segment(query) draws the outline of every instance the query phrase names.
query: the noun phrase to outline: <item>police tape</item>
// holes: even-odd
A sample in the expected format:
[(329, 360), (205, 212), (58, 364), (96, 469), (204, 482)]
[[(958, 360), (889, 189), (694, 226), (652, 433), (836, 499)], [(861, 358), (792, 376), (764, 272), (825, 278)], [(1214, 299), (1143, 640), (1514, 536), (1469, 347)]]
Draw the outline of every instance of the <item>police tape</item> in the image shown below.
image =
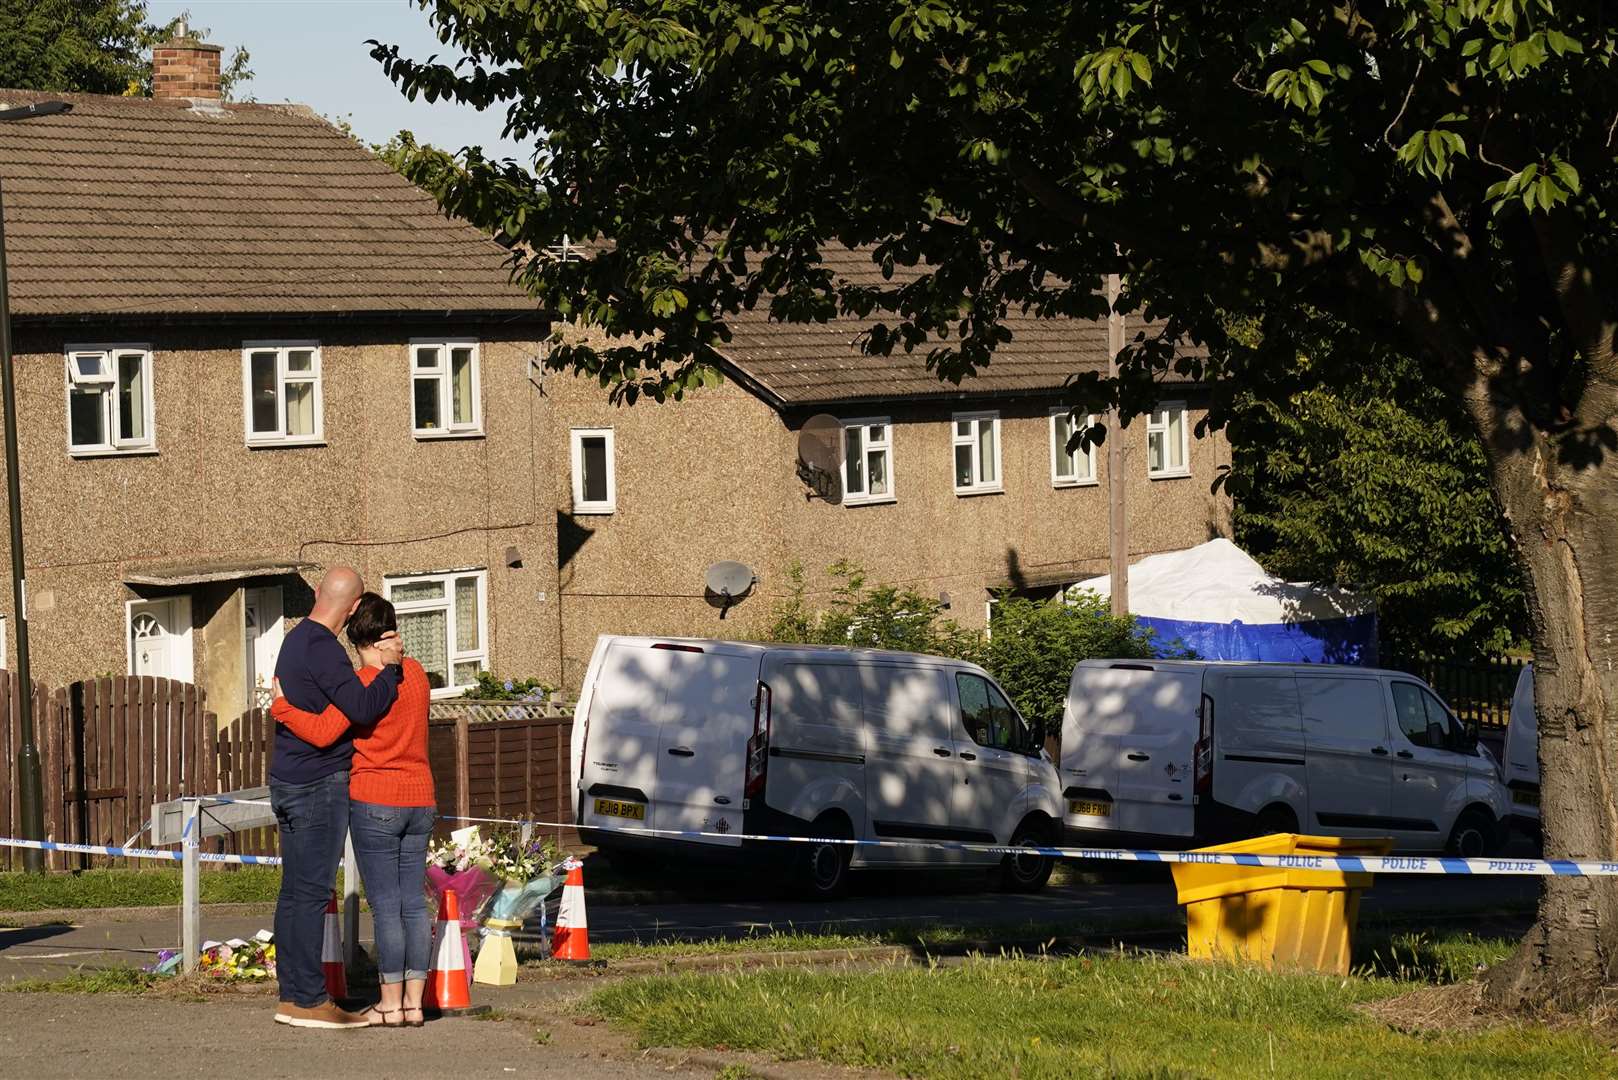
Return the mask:
[[(1549, 860), (1407, 855), (1258, 854), (1241, 852), (1187, 851), (1030, 845), (1004, 845), (951, 840), (822, 838), (781, 834), (755, 834), (720, 831), (591, 826), (573, 822), (442, 815), (440, 820), (575, 830), (582, 834), (598, 833), (640, 837), (740, 843), (788, 843), (844, 846), (861, 849), (926, 850), (961, 854), (1005, 855), (1032, 855), (1079, 861), (1214, 865), (1377, 874), (1618, 877), (1618, 861)], [(195, 795), (196, 800), (219, 804), (270, 805), (265, 801)], [(213, 856), (213, 862), (256, 858)]]
[[(184, 850), (134, 848), (130, 847), (94, 845), (49, 841), (40, 841), (0, 837), (0, 847), (35, 849), (50, 852), (82, 853), (120, 858), (149, 859), (178, 862), (184, 859)], [(198, 851), (197, 855), (200, 862), (278, 866), (282, 864), (282, 858), (274, 856), (234, 855)]]

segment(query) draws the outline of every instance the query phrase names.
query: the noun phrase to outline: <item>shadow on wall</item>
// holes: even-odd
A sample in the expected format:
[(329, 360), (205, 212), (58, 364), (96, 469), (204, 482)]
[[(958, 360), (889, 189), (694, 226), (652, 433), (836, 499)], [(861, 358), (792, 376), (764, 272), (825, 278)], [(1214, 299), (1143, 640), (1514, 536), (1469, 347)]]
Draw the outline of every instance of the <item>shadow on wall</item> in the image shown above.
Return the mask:
[(565, 569), (594, 534), (596, 530), (586, 528), (572, 515), (560, 510), (557, 513), (557, 547), (558, 569)]

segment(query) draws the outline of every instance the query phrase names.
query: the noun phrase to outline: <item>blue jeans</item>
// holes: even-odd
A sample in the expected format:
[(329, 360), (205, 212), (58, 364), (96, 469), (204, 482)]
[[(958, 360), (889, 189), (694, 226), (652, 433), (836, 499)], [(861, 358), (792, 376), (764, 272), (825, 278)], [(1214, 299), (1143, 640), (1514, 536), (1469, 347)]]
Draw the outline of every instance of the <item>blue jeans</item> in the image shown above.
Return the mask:
[(271, 804), (278, 821), (282, 869), (274, 926), (280, 1001), (313, 1008), (329, 1000), (322, 965), (325, 917), (349, 823), (348, 772), (343, 770), (304, 785), (270, 783)]
[(426, 851), (437, 813), (434, 807), (400, 807), (357, 801), (351, 802), (350, 822), (355, 852), (372, 917), (380, 982), (393, 984), (409, 979), (426, 979), (431, 945), (431, 926), (425, 898)]

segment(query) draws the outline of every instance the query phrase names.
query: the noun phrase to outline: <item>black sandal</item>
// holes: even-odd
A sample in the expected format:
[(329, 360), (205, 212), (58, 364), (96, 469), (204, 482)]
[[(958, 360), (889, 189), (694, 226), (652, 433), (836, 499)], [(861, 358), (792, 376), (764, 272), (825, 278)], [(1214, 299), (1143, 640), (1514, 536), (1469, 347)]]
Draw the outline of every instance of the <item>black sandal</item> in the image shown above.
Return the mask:
[(408, 1026), (403, 1019), (391, 1023), (387, 1018), (391, 1016), (402, 1016), (406, 1010), (402, 1009), (390, 1010), (382, 1010), (376, 1005), (370, 1005), (360, 1015), (380, 1018), (380, 1022), (371, 1021), (367, 1026), (376, 1027), (396, 1028)]
[(418, 1019), (410, 1021), (407, 1017), (403, 1022), (404, 1026), (415, 1028), (419, 1028), (423, 1027), (425, 1022), (424, 1009), (419, 1006), (414, 1008), (408, 1007), (402, 1008), (399, 1012), (407, 1014), (413, 1012), (418, 1014)]

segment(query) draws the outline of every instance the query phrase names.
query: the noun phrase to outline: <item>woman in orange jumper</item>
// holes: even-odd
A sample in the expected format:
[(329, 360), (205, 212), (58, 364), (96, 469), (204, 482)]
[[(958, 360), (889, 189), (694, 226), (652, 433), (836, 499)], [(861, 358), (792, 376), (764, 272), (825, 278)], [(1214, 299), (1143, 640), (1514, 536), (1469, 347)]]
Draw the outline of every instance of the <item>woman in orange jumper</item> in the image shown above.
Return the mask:
[[(304, 712), (278, 697), (271, 708), (275, 718), (312, 745), (324, 746), (352, 736), (355, 750), (350, 773), (350, 832), (372, 916), (382, 1000), (367, 1011), (373, 1026), (422, 1026), (422, 1004), (431, 944), (431, 925), (425, 898), (426, 851), (436, 815), (436, 797), (427, 755), (430, 685), (420, 663), (406, 656), (397, 698), (391, 709), (370, 728), (353, 727), (334, 704), (319, 714)], [(375, 646), (385, 633), (398, 630), (394, 605), (374, 593), (366, 592), (347, 623), (346, 632), (361, 659), (360, 678), (368, 684), (382, 670), (383, 661)]]

